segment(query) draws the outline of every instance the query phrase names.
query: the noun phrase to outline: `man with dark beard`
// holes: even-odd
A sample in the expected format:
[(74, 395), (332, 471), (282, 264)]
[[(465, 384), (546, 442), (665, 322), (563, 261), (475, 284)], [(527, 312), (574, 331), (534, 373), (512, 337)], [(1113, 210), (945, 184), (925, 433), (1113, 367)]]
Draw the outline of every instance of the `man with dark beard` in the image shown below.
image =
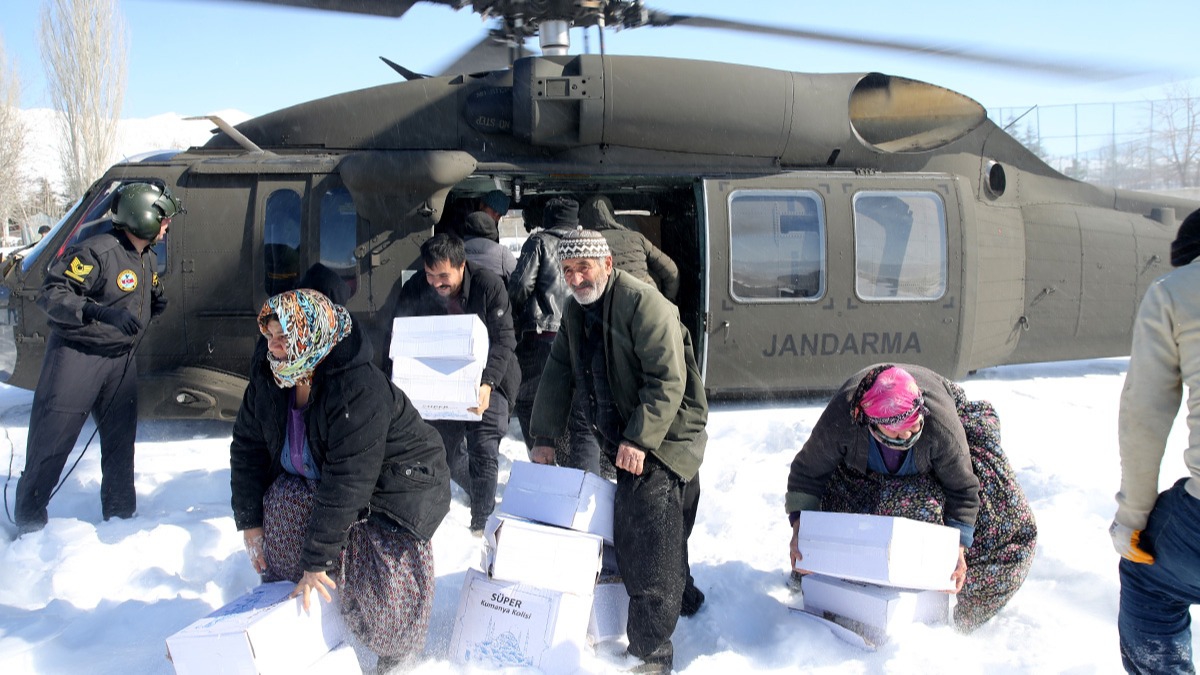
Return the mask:
[[(489, 341), (488, 356), (479, 387), (479, 403), (470, 411), (483, 417), (477, 422), (434, 420), (429, 423), (440, 432), (447, 453), (452, 479), (469, 493), (471, 504), (470, 531), (480, 536), (488, 517), (494, 511), (497, 482), (499, 443), (507, 430), (510, 416), (509, 400), (515, 396), (521, 378), (514, 350), (515, 338), (508, 295), (503, 281), (493, 273), (467, 262), (463, 241), (455, 235), (444, 233), (430, 238), (420, 247), (425, 274), (415, 274), (401, 289), (395, 311), (396, 317), (474, 314), (486, 325)], [(460, 443), (466, 437), (466, 454), (461, 453)]]
[(630, 598), (627, 630), (630, 654), (642, 660), (638, 672), (670, 672), (673, 665), (672, 635), (680, 615), (689, 616), (698, 611), (705, 597), (694, 585), (688, 562), (687, 541), (695, 521), (699, 492), (698, 472), (706, 441), (707, 402), (688, 333), (679, 320), (676, 307), (654, 288), (613, 267), (610, 249), (600, 233), (579, 229), (564, 236), (557, 246), (563, 277), (571, 291), (534, 403), (530, 429), (537, 440), (530, 454), (535, 462), (554, 463), (554, 441), (566, 426), (575, 389), (585, 396), (589, 423), (603, 451), (617, 468), (617, 489), (614, 506), (614, 539), (618, 565)]

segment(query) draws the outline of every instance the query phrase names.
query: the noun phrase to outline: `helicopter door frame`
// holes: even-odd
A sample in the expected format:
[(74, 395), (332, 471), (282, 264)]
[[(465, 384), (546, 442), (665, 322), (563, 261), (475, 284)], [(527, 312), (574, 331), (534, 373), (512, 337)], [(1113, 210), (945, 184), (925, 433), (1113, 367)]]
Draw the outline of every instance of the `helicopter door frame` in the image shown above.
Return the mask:
[(797, 172), (769, 177), (703, 180), (702, 195), (709, 250), (707, 258), (707, 338), (702, 361), (707, 389), (716, 396), (755, 391), (780, 395), (836, 388), (847, 376), (874, 363), (919, 361), (942, 373), (957, 373), (963, 337), (963, 223), (961, 190), (955, 177), (947, 175), (899, 174), (856, 175), (837, 172)]

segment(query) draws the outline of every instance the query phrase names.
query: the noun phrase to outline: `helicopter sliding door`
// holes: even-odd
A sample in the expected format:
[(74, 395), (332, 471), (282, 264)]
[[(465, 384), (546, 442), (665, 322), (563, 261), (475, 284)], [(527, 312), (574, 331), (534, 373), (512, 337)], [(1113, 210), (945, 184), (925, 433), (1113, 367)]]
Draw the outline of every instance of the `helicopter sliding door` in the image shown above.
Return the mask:
[(767, 178), (704, 181), (703, 190), (709, 243), (705, 365), (706, 387), (716, 395), (753, 391), (777, 394), (837, 388), (854, 371), (882, 361), (918, 363), (952, 375), (957, 370), (962, 320), (961, 219), (957, 186), (950, 176), (866, 176), (826, 173), (798, 173)]

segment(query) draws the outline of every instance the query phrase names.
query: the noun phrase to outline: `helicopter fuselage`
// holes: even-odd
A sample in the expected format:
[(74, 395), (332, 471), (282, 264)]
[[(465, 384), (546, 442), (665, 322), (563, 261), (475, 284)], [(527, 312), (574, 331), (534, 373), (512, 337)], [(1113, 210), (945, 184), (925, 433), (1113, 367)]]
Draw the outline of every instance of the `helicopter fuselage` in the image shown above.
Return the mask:
[(138, 354), (144, 413), (155, 416), (231, 418), (236, 412), (258, 331), (253, 320), (266, 297), (291, 287), (309, 265), (321, 261), (342, 276), (354, 291), (348, 304), (383, 359), (398, 285), (420, 267), (418, 246), (435, 231), (454, 228), (459, 206), (499, 187), (535, 228), (541, 204), (552, 196), (609, 197), (626, 227), (638, 229), (675, 261), (681, 272), (679, 315), (693, 335), (710, 396), (780, 396), (836, 388), (851, 372), (880, 361), (918, 362), (954, 378), (993, 365), (1127, 354), (1136, 307), (1148, 283), (1168, 270), (1166, 250), (1180, 220), (1200, 202), (1094, 187), (1060, 175), (990, 121), (978, 103), (941, 87), (877, 74), (804, 74), (735, 65), (643, 57), (572, 56), (522, 58), (510, 70), (397, 83), (324, 98), (249, 120), (236, 128), (253, 146), (219, 131), (208, 144), (170, 156), (112, 166), (44, 241), (7, 266), (4, 279), (15, 314), (9, 383), (35, 387), (49, 327), (35, 302), (47, 265), (70, 243), (107, 225), (106, 205), (117, 185), (137, 179), (165, 184), (185, 202), (160, 252), (160, 277), (172, 304), (146, 335)]

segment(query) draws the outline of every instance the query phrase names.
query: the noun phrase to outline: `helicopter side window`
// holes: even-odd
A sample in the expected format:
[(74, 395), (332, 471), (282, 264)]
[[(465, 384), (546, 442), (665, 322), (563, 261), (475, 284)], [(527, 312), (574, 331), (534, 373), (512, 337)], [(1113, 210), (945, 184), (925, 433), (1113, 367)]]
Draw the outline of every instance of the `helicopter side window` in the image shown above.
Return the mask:
[(358, 215), (349, 191), (342, 186), (326, 191), (321, 200), (320, 225), (320, 262), (340, 276), (349, 287), (351, 296), (356, 292), (358, 280), (357, 274), (358, 270), (354, 251), (357, 244)]
[(301, 195), (292, 189), (277, 189), (267, 197), (264, 221), (264, 249), (265, 277), (264, 284), (267, 295), (271, 296), (293, 289), (300, 275)]
[[(97, 190), (92, 200), (87, 206), (82, 215), (74, 224), (67, 238), (59, 248), (54, 257), (56, 259), (62, 255), (66, 249), (92, 236), (113, 230), (110, 210), (115, 191), (124, 183), (114, 181)], [(157, 265), (156, 272), (160, 275), (166, 274), (168, 249), (164, 238), (152, 247), (157, 256)], [(50, 232), (57, 232), (62, 223), (53, 228)], [(29, 256), (30, 261), (37, 256)]]
[(859, 192), (854, 198), (856, 273), (856, 293), (863, 300), (933, 300), (942, 297), (947, 287), (947, 240), (945, 204), (936, 192)]
[(788, 301), (815, 301), (825, 293), (826, 262), (825, 257), (826, 226), (823, 201), (814, 191), (766, 191), (738, 190), (731, 194), (729, 200), (729, 218), (731, 238), (731, 292), (734, 299), (751, 302)]

